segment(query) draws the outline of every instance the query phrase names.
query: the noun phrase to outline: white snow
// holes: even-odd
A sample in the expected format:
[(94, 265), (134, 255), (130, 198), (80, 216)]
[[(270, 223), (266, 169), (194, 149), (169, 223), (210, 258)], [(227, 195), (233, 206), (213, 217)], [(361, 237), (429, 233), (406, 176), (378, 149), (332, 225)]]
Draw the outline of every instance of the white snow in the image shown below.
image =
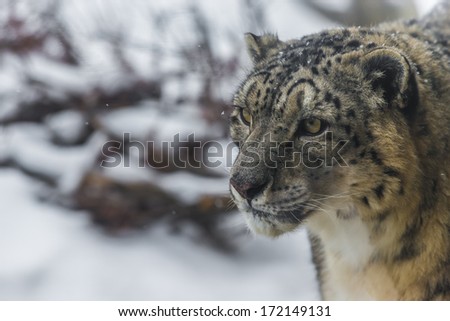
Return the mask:
[(112, 133), (115, 137), (122, 138), (125, 132), (130, 134), (130, 140), (138, 140), (145, 141), (150, 139), (155, 142), (170, 142), (174, 141), (174, 136), (178, 134), (180, 141), (186, 141), (189, 135), (194, 134), (196, 139), (214, 136), (214, 128), (210, 125), (202, 118), (201, 111), (198, 107), (191, 105), (182, 105), (175, 108), (170, 108), (169, 106), (156, 101), (146, 101), (133, 108), (128, 108), (110, 112), (98, 119), (108, 132)]
[(416, 4), (419, 15), (420, 16), (422, 16), (430, 11), (439, 3), (444, 1), (446, 0), (414, 0), (415, 4)]
[(67, 144), (72, 144), (78, 141), (82, 136), (86, 129), (86, 120), (82, 113), (78, 111), (74, 110), (65, 110), (55, 114), (51, 115), (46, 118), (45, 122), (52, 134), (54, 136), (61, 142)]
[[(184, 171), (182, 172), (177, 172), (172, 174), (160, 175), (159, 184), (163, 189), (181, 197), (183, 201), (187, 203), (196, 202), (201, 195), (209, 194), (214, 195), (228, 195), (228, 177), (220, 178), (211, 178), (199, 177)], [(195, 181), (195, 184), (191, 183)]]
[(26, 61), (27, 62), (24, 66), (24, 72), (29, 77), (35, 81), (45, 83), (48, 87), (52, 89), (52, 93), (55, 95), (67, 93), (79, 93), (86, 92), (92, 85), (84, 74), (84, 71), (76, 67), (53, 62), (42, 56), (34, 55), (29, 57)]
[(3, 127), (0, 136), (0, 151), (2, 155), (0, 159), (13, 161), (28, 171), (35, 173), (43, 173), (49, 178), (53, 179), (59, 186), (59, 191), (67, 193), (76, 188), (78, 180), (82, 177), (83, 173), (92, 165), (99, 154), (105, 138), (101, 133), (94, 134), (85, 145), (68, 148), (61, 148), (50, 143), (50, 134), (46, 128), (42, 126), (22, 123)]

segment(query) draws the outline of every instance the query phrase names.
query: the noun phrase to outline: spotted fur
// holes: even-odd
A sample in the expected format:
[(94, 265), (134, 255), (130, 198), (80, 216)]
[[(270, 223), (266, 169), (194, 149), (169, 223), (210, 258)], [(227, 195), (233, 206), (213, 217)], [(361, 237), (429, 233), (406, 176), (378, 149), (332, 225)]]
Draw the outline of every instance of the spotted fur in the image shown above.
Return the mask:
[[(323, 299), (450, 300), (450, 76), (450, 6), (446, 3), (421, 20), (383, 24), (374, 28), (351, 28), (330, 30), (285, 42), (270, 33), (259, 37), (248, 33), (246, 40), (254, 68), (238, 89), (233, 102), (236, 108), (230, 118), (232, 138), (241, 148), (231, 173), (233, 199), (244, 214), (251, 230), (275, 237), (303, 225), (308, 228)], [(336, 160), (287, 166), (283, 159), (297, 152), (298, 157), (326, 160), (330, 145), (339, 144), (343, 163)], [(305, 136), (300, 127), (301, 121), (312, 117), (320, 119), (327, 124), (327, 131), (316, 136)], [(282, 154), (269, 148), (269, 137), (276, 142), (290, 142), (294, 149)], [(256, 155), (261, 159), (271, 158), (277, 166), (268, 166), (266, 162), (253, 162), (252, 166), (244, 166), (245, 161)], [(253, 116), (250, 126), (243, 123), (239, 113), (244, 108)], [(314, 147), (305, 154), (302, 148), (309, 144)]]

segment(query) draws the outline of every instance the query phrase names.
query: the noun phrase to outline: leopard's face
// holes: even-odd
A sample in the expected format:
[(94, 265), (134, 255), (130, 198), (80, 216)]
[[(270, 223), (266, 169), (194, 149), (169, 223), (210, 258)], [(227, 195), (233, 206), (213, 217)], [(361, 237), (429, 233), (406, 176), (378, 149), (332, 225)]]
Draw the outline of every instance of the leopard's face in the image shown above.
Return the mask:
[(239, 145), (240, 152), (231, 171), (230, 186), (232, 198), (246, 218), (249, 227), (257, 233), (275, 236), (294, 229), (312, 217), (319, 215), (333, 215), (344, 220), (356, 215), (369, 215), (374, 211), (382, 211), (385, 205), (403, 189), (402, 176), (414, 154), (409, 142), (407, 105), (411, 110), (409, 97), (415, 94), (410, 87), (408, 65), (402, 56), (393, 51), (377, 48), (370, 50), (353, 50), (346, 53), (328, 55), (325, 49), (312, 51), (305, 55), (301, 47), (307, 44), (300, 41), (283, 43), (270, 34), (262, 37), (247, 35), (247, 44), (255, 64), (254, 69), (237, 91), (233, 101), (235, 107), (230, 119), (232, 140)]

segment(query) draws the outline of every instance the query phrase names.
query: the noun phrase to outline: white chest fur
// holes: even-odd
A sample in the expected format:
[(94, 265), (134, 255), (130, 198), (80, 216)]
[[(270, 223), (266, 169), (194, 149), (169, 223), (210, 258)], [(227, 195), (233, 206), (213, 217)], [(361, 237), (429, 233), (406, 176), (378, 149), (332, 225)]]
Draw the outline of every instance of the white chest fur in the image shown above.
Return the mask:
[(322, 287), (323, 291), (324, 299), (331, 300), (359, 300), (392, 299), (396, 298), (396, 292), (385, 268), (382, 265), (369, 261), (374, 251), (374, 245), (371, 244), (369, 232), (366, 226), (357, 216), (347, 219), (338, 219), (334, 213), (326, 213), (313, 216), (307, 225), (311, 232), (320, 238), (323, 246), (324, 254)]

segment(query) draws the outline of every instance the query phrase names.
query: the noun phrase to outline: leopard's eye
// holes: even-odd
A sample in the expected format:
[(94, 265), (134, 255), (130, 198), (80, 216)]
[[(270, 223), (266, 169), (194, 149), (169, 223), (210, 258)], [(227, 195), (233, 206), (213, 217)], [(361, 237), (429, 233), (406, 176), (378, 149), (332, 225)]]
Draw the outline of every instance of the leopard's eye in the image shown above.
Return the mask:
[(300, 127), (301, 131), (299, 132), (304, 135), (315, 136), (320, 134), (326, 130), (327, 128), (326, 122), (323, 121), (317, 118), (312, 117), (314, 118), (309, 118), (302, 121), (301, 122)]
[(252, 116), (247, 109), (243, 108), (241, 108), (240, 111), (240, 116), (242, 121), (245, 125), (250, 126), (252, 122)]

